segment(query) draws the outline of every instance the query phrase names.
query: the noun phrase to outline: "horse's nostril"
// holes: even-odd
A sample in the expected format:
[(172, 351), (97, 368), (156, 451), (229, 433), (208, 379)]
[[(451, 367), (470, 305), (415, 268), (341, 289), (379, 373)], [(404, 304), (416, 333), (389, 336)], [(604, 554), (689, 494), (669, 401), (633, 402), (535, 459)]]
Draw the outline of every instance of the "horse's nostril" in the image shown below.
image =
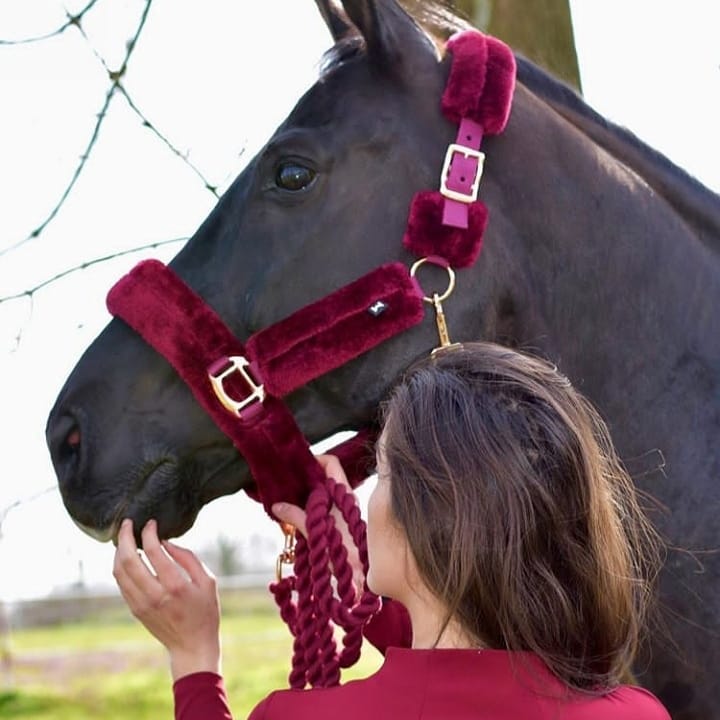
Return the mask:
[(61, 461), (66, 462), (71, 459), (75, 459), (79, 453), (80, 449), (81, 435), (79, 428), (77, 426), (73, 426), (59, 446), (58, 451), (58, 456)]
[(50, 421), (48, 428), (48, 442), (53, 462), (61, 484), (71, 481), (77, 472), (81, 450), (82, 434), (77, 420), (70, 415), (64, 414)]

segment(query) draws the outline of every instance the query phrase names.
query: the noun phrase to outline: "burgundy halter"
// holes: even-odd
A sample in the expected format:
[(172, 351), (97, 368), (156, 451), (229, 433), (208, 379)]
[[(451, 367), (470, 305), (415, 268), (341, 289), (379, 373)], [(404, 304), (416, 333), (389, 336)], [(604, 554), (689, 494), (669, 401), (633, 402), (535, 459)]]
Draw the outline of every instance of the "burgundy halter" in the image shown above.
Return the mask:
[[(412, 201), (403, 246), (419, 258), (410, 271), (400, 262), (386, 264), (252, 336), (243, 345), (204, 301), (165, 265), (153, 260), (141, 262), (112, 288), (106, 301), (110, 312), (125, 321), (172, 364), (198, 401), (246, 459), (257, 488), (249, 494), (261, 501), (270, 516), (273, 503), (283, 501), (307, 507), (309, 542), (299, 539), (294, 557), (296, 578), (279, 579), (273, 590), (295, 638), (291, 686), (336, 684), (340, 667), (352, 664), (359, 654), (363, 624), (379, 608), (378, 599), (367, 591), (357, 602), (339, 534), (327, 515), (332, 501), (342, 508), (366, 566), (364, 525), (353, 509), (352, 497), (324, 474), (281, 397), (424, 320), (424, 301), (434, 306), (441, 346), (449, 344), (442, 303), (454, 285), (454, 268), (470, 267), (478, 257), (488, 217), (487, 207), (477, 197), (485, 157), (479, 150), (483, 135), (500, 134), (508, 121), (515, 81), (515, 60), (509, 48), (498, 40), (472, 30), (454, 36), (446, 43), (453, 60), (440, 107), (448, 119), (459, 124), (456, 142), (448, 146), (438, 191), (417, 193)], [(366, 478), (367, 433), (362, 433), (331, 451), (341, 459), (353, 488)], [(425, 295), (414, 275), (424, 261), (447, 268), (451, 282), (447, 292)], [(330, 619), (346, 629), (345, 650), (337, 655)], [(336, 601), (330, 582), (330, 563), (338, 576)], [(297, 606), (290, 601), (293, 590), (298, 596)], [(294, 559), (289, 547), (285, 561)]]

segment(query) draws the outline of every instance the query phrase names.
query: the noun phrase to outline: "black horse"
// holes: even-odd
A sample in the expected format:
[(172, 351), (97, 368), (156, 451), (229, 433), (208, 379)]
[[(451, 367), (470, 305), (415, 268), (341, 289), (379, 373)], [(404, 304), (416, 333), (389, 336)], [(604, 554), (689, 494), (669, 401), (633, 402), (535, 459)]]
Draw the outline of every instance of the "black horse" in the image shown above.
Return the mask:
[[(661, 600), (673, 643), (653, 635), (651, 663), (638, 669), (641, 680), (660, 696), (677, 720), (718, 717), (720, 702), (720, 560), (718, 536), (720, 505), (720, 199), (631, 135), (591, 111), (575, 94), (522, 58), (518, 58), (518, 87), (506, 133), (483, 142), (488, 158), (480, 195), (491, 211), (484, 249), (474, 269), (459, 273), (458, 289), (445, 306), (454, 340), (485, 338), (535, 350), (551, 358), (598, 405), (637, 484), (659, 501), (653, 518), (670, 545), (661, 584)], [(320, 78), (238, 178), (171, 265), (243, 339), (386, 261), (412, 259), (400, 246), (412, 196), (418, 190), (437, 189), (441, 161), (457, 129), (441, 115), (439, 103), (449, 67), (419, 24), (438, 19), (442, 11), (429, 4), (412, 19), (394, 0), (346, 0), (343, 16), (316, 0), (336, 41)], [(156, 516), (163, 537), (184, 533), (205, 503), (245, 487), (250, 481), (245, 463), (202, 410), (168, 364), (121, 322), (115, 319), (87, 350), (62, 390), (48, 422), (48, 440), (66, 507), (80, 527), (102, 540), (114, 536), (120, 516), (131, 515), (138, 525)], [(372, 423), (378, 403), (399, 371), (438, 343), (434, 318), (430, 311), (424, 323), (291, 394), (288, 403), (310, 441)]]

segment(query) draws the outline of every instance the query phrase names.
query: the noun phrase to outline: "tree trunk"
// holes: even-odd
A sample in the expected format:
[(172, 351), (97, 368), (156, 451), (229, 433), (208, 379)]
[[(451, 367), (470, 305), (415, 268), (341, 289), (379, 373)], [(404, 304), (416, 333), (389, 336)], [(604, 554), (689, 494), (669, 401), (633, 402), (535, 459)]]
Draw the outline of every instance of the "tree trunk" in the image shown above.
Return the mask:
[(569, 0), (455, 0), (455, 6), (465, 14), (476, 27), (503, 40), (513, 48), (579, 91), (581, 87), (579, 70), (573, 32)]

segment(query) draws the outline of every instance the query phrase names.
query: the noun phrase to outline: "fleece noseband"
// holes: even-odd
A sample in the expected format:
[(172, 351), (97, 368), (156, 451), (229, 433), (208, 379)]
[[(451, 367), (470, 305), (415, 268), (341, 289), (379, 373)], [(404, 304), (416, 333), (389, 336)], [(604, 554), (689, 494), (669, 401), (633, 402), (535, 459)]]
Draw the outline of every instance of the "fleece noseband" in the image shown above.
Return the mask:
[[(438, 191), (417, 192), (411, 203), (403, 247), (420, 258), (410, 271), (401, 261), (386, 264), (241, 342), (214, 311), (166, 265), (154, 260), (142, 262), (112, 288), (106, 302), (111, 313), (123, 320), (171, 363), (202, 406), (247, 461), (256, 488), (249, 493), (262, 502), (268, 514), (278, 500), (308, 507), (308, 528), (322, 526), (332, 500), (352, 514), (352, 503), (328, 481), (282, 397), (423, 321), (425, 301), (434, 307), (441, 346), (449, 344), (442, 306), (443, 295), (426, 296), (415, 278), (416, 269), (426, 261), (447, 269), (453, 284), (453, 268), (469, 268), (479, 255), (488, 218), (487, 207), (477, 198), (485, 158), (480, 149), (483, 136), (501, 133), (508, 121), (515, 81), (515, 60), (509, 48), (498, 40), (473, 30), (455, 35), (446, 45), (453, 58), (440, 108), (447, 119), (459, 126), (456, 140), (447, 149)], [(291, 685), (332, 685), (338, 677), (322, 665), (323, 648), (333, 643), (327, 620), (336, 620), (352, 634), (348, 657), (359, 651), (361, 625), (377, 609), (377, 599), (364, 596), (354, 607), (350, 581), (336, 585), (345, 605), (334, 606), (329, 577), (323, 585), (301, 587), (280, 584), (274, 592), (296, 639)], [(338, 534), (330, 527), (308, 552), (304, 543), (295, 565), (298, 584), (318, 574), (334, 553), (340, 553)], [(330, 451), (341, 459), (353, 487), (366, 478), (369, 434), (361, 431), (356, 437)], [(363, 556), (364, 530), (357, 518), (348, 521)], [(299, 610), (288, 604), (291, 589), (308, 600)], [(314, 570), (303, 575), (297, 565), (312, 561)], [(308, 610), (324, 594), (321, 610)]]

